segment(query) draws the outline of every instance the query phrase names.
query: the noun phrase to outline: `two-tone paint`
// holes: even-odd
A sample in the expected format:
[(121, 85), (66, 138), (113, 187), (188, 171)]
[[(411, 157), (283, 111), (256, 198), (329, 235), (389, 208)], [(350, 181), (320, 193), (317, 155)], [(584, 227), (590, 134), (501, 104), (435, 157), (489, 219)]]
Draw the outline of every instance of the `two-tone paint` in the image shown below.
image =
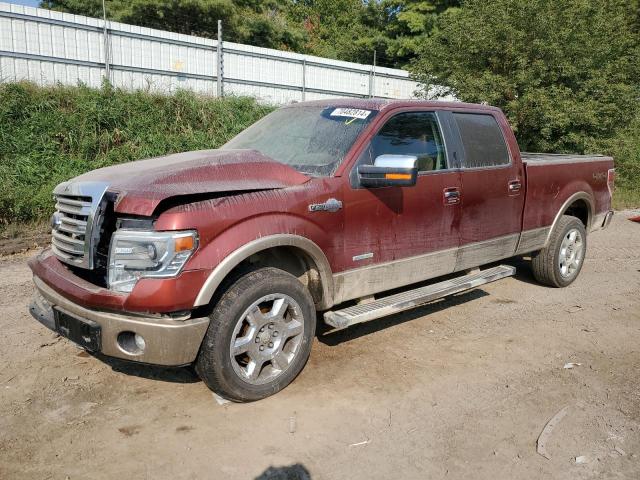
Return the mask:
[[(327, 310), (340, 303), (521, 254), (533, 252), (545, 246), (555, 222), (565, 212), (579, 216), (590, 231), (604, 226), (611, 208), (608, 173), (614, 166), (610, 157), (554, 157), (522, 154), (503, 113), (494, 107), (458, 103), (415, 101), (350, 100), (308, 102), (314, 104), (378, 110), (378, 114), (357, 140), (331, 177), (310, 177), (252, 151), (206, 151), (185, 153), (98, 170), (77, 178), (73, 182), (100, 181), (109, 183), (108, 191), (117, 196), (115, 215), (151, 219), (156, 230), (198, 230), (199, 247), (179, 276), (171, 279), (141, 279), (130, 294), (116, 293), (81, 279), (47, 250), (29, 262), (35, 276), (49, 288), (84, 308), (121, 312), (164, 314), (174, 312), (190, 312), (211, 302), (226, 277), (240, 264), (269, 251), (276, 261), (287, 255), (295, 260), (284, 262), (308, 285), (319, 310)], [(435, 112), (440, 122), (449, 169), (419, 173), (416, 186), (370, 189), (359, 187), (353, 178), (357, 160), (379, 128), (395, 114), (411, 111)], [(463, 148), (451, 130), (451, 112), (491, 114), (501, 127), (511, 160), (508, 165), (486, 168), (465, 168)], [(330, 204), (331, 208), (312, 208)]]

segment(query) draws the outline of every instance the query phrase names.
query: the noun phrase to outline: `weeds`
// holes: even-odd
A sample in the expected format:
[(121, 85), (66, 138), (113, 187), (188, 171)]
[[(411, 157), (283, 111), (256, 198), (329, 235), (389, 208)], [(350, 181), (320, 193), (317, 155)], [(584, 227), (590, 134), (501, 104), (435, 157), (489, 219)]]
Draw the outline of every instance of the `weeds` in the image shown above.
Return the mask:
[(93, 169), (124, 162), (184, 151), (216, 148), (270, 111), (271, 107), (258, 105), (252, 98), (232, 97), (220, 99), (202, 96), (186, 91), (179, 91), (171, 96), (140, 91), (130, 92), (104, 85), (101, 89), (61, 86), (41, 87), (25, 82), (0, 84), (0, 226), (17, 222), (29, 222), (48, 218), (53, 210), (52, 189), (59, 183)]

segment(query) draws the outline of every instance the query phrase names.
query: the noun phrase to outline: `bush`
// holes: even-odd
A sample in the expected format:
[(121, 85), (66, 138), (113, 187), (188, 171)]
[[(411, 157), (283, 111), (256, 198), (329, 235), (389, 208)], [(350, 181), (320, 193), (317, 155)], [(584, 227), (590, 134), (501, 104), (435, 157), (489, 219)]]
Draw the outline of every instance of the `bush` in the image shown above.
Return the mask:
[(183, 151), (216, 148), (270, 111), (271, 107), (258, 105), (253, 99), (237, 97), (217, 98), (201, 96), (183, 90), (171, 95), (155, 94), (143, 91), (129, 92), (106, 85), (99, 89), (61, 86), (39, 87), (29, 82), (0, 84), (0, 225), (48, 218), (53, 209), (52, 190), (57, 184), (87, 171), (114, 164)]
[(600, 142), (593, 148), (614, 157), (616, 171), (616, 191), (614, 195), (614, 207), (618, 209), (633, 207), (640, 207), (640, 116), (638, 116), (627, 126), (622, 128), (616, 136), (611, 139)]
[(618, 0), (602, 1), (576, 0), (464, 0), (461, 8), (449, 10), (439, 17), (435, 32), (423, 42), (421, 53), (411, 66), (414, 77), (425, 86), (423, 95), (434, 95), (427, 87), (440, 86), (435, 94), (452, 94), (461, 100), (476, 103), (485, 102), (502, 108), (509, 119), (522, 150), (565, 153), (605, 153), (614, 155), (618, 172), (619, 195), (640, 201), (640, 122), (637, 116), (640, 96), (640, 39), (638, 19), (638, 1)]

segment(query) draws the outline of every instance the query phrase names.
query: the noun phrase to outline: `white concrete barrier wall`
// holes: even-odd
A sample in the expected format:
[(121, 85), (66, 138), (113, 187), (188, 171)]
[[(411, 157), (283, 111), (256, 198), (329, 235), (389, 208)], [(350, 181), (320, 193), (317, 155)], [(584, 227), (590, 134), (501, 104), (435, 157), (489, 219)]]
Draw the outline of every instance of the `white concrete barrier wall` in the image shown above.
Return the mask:
[[(107, 47), (105, 56), (104, 23), (99, 19), (0, 2), (0, 81), (30, 80), (39, 84), (61, 83), (75, 85), (81, 82), (92, 87), (99, 87), (106, 73), (105, 60), (110, 64), (110, 82), (119, 87), (167, 92), (180, 88), (215, 95), (217, 90), (218, 41), (114, 22), (107, 22)], [(223, 42), (223, 83), (225, 93), (252, 96), (263, 102), (281, 104), (297, 101), (346, 96), (355, 97), (412, 98), (418, 87), (406, 71), (353, 63), (228, 42)]]

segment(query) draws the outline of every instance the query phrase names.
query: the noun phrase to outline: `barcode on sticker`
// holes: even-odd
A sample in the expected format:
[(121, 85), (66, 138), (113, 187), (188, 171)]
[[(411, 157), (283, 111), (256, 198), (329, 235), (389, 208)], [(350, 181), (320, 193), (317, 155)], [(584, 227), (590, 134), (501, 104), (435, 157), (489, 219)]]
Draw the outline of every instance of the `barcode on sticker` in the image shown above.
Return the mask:
[(350, 108), (335, 108), (329, 116), (336, 116), (353, 118), (362, 119), (366, 119), (372, 111), (367, 110)]

